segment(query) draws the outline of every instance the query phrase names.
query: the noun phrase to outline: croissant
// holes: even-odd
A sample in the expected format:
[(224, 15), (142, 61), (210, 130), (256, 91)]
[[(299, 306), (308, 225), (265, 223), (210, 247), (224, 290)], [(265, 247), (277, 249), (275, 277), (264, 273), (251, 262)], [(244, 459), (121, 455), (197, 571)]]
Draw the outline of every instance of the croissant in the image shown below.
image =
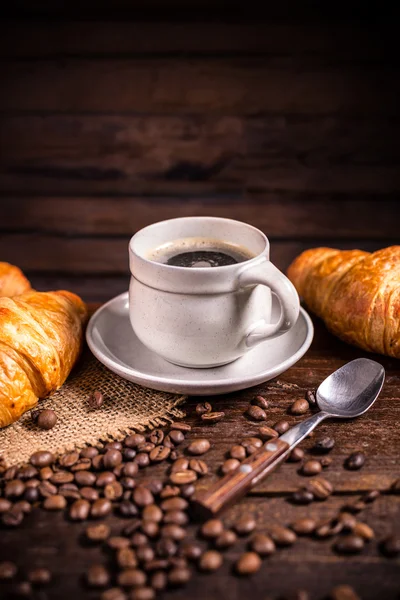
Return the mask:
[(356, 250), (344, 251), (328, 248), (317, 248), (305, 251), (295, 259), (288, 269), (288, 276), (307, 305), (317, 316), (321, 317), (330, 331), (345, 341), (365, 350), (400, 358), (400, 246), (392, 246), (373, 253)]
[(86, 306), (78, 296), (67, 291), (43, 292), (31, 291), (14, 298), (0, 298), (0, 428), (15, 421), (26, 411), (34, 407), (39, 398), (45, 398), (61, 386), (70, 372), (79, 355), (83, 339), (83, 326), (87, 315)]
[(19, 295), (31, 289), (29, 281), (18, 267), (5, 262), (0, 262), (0, 297), (11, 297)]

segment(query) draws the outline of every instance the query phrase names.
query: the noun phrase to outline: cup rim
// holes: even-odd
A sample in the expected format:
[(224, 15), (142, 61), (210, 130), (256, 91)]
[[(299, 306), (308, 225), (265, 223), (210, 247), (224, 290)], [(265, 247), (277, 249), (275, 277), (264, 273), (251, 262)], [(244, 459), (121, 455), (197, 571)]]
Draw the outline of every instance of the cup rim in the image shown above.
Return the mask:
[(133, 246), (136, 237), (150, 229), (164, 225), (169, 222), (178, 221), (209, 220), (234, 223), (247, 228), (262, 238), (264, 242), (264, 249), (256, 255), (239, 263), (214, 267), (190, 267), (190, 273), (199, 273), (222, 272), (227, 272), (231, 270), (237, 269), (238, 265), (243, 266), (261, 257), (269, 247), (269, 240), (263, 232), (254, 226), (238, 220), (221, 217), (194, 216), (188, 217), (178, 217), (155, 222), (139, 230), (130, 238), (129, 245), (129, 251), (146, 264), (151, 265), (155, 265), (172, 273), (185, 272), (189, 270), (185, 267), (154, 262), (136, 251)]

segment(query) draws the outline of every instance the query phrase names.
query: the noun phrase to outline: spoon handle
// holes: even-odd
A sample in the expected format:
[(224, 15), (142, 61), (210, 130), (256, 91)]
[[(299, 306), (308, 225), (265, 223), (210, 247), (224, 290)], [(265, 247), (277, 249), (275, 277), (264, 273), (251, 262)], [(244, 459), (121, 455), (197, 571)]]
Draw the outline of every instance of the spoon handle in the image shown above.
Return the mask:
[(192, 506), (196, 514), (201, 518), (210, 518), (239, 499), (261, 480), (274, 470), (297, 444), (303, 439), (323, 420), (330, 415), (325, 412), (319, 412), (292, 428), (282, 436), (265, 442), (261, 448), (244, 460), (236, 470), (226, 475), (206, 490), (196, 494), (193, 499)]

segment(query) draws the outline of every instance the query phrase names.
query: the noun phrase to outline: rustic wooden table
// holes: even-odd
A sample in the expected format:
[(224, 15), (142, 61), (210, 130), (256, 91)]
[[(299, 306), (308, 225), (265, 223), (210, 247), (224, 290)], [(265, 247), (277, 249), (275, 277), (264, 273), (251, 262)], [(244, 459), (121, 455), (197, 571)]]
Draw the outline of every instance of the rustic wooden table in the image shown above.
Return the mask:
[[(295, 506), (289, 502), (290, 493), (306, 481), (298, 472), (298, 465), (286, 463), (244, 499), (226, 513), (226, 523), (231, 522), (238, 514), (251, 513), (256, 517), (259, 531), (266, 531), (272, 523), (287, 524), (300, 517), (308, 515), (323, 520), (333, 516), (342, 505), (357, 498), (366, 490), (379, 489), (383, 494), (360, 514), (359, 518), (374, 528), (376, 536), (359, 556), (339, 557), (332, 549), (332, 540), (322, 541), (300, 537), (293, 547), (281, 550), (263, 562), (261, 570), (252, 578), (240, 579), (232, 574), (233, 561), (246, 544), (245, 539), (225, 554), (225, 565), (212, 576), (195, 573), (188, 587), (167, 592), (164, 597), (176, 600), (213, 598), (234, 600), (250, 597), (254, 600), (285, 598), (296, 590), (307, 589), (311, 600), (324, 598), (335, 585), (346, 583), (352, 586), (363, 600), (393, 600), (400, 597), (400, 560), (383, 557), (379, 551), (379, 541), (394, 530), (400, 533), (400, 497), (389, 491), (390, 486), (400, 475), (400, 361), (375, 356), (385, 366), (387, 374), (384, 389), (378, 401), (368, 413), (354, 422), (328, 422), (321, 425), (319, 433), (332, 435), (337, 442), (330, 455), (334, 461), (324, 474), (334, 487), (334, 493), (326, 502), (315, 502), (308, 506)], [(196, 398), (190, 398), (186, 404), (187, 420), (193, 427), (193, 436), (208, 436), (212, 441), (212, 448), (205, 457), (214, 474), (207, 481), (213, 480), (220, 464), (232, 443), (256, 432), (256, 426), (244, 416), (246, 405), (257, 394), (263, 394), (270, 402), (267, 425), (285, 417), (292, 423), (300, 419), (286, 413), (293, 399), (302, 398), (307, 389), (316, 387), (327, 375), (347, 361), (365, 355), (360, 351), (345, 345), (328, 334), (320, 322), (315, 322), (315, 339), (306, 356), (278, 379), (245, 391), (209, 399), (215, 410), (225, 410), (226, 419), (213, 426), (203, 427), (195, 415)], [(100, 595), (84, 589), (82, 575), (91, 563), (108, 561), (102, 549), (85, 547), (81, 536), (87, 524), (72, 523), (57, 514), (49, 514), (36, 509), (18, 530), (0, 530), (0, 560), (14, 559), (23, 571), (37, 565), (47, 565), (54, 573), (53, 584), (37, 598), (94, 598)], [(366, 465), (359, 471), (346, 471), (343, 466), (346, 455), (360, 449), (367, 455)], [(116, 533), (122, 528), (121, 519), (110, 516), (109, 521)], [(152, 467), (144, 475), (161, 473), (162, 468)], [(0, 583), (0, 597), (7, 597), (7, 587)], [(302, 445), (308, 451), (313, 444), (311, 438)]]

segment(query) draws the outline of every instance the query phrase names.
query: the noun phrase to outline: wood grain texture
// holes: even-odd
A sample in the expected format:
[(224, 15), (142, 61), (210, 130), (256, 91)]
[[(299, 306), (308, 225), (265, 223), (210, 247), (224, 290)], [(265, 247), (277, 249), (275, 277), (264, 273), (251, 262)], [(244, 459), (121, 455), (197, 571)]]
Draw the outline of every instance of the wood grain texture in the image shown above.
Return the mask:
[(300, 114), (326, 114), (337, 113), (362, 116), (369, 115), (399, 115), (400, 85), (395, 66), (385, 65), (368, 67), (358, 66), (334, 66), (315, 67), (294, 61), (286, 66), (269, 65), (264, 58), (219, 58), (212, 61), (197, 59), (155, 59), (151, 61), (136, 59), (107, 59), (89, 60), (84, 58), (80, 60), (72, 59), (6, 62), (2, 69), (2, 93), (0, 97), (0, 111), (109, 112), (148, 112), (150, 106), (153, 113), (207, 113), (226, 112), (238, 115), (251, 115), (257, 113)]
[(382, 241), (389, 237), (396, 238), (398, 234), (398, 220), (400, 216), (400, 202), (396, 196), (328, 195), (301, 193), (248, 192), (241, 194), (230, 193), (195, 197), (188, 196), (176, 197), (100, 197), (59, 197), (5, 196), (0, 202), (2, 213), (0, 228), (1, 233), (33, 233), (46, 235), (113, 236), (127, 236), (154, 222), (177, 217), (198, 216), (217, 216), (245, 221), (261, 229), (271, 238), (309, 239), (325, 242), (334, 235), (336, 239), (356, 241), (365, 239)]
[(246, 118), (231, 116), (109, 116), (103, 115), (50, 116), (4, 116), (0, 118), (0, 185), (4, 190), (24, 190), (23, 178), (27, 178), (33, 191), (41, 191), (41, 178), (59, 189), (71, 183), (80, 194), (92, 183), (94, 191), (101, 183), (105, 191), (110, 190), (135, 193), (137, 184), (150, 188), (157, 182), (215, 182), (269, 191), (281, 190), (285, 191), (375, 193), (400, 192), (400, 152), (396, 141), (400, 133), (400, 121), (393, 119), (298, 116), (283, 115), (274, 117)]

